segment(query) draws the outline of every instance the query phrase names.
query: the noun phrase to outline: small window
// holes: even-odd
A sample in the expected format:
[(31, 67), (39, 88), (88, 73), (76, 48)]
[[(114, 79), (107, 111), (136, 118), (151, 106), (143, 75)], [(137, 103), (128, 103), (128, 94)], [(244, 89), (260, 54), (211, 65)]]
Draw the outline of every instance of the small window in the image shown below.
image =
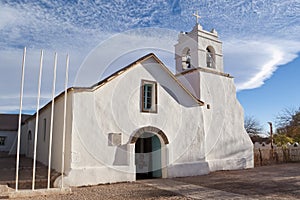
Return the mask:
[(0, 146), (4, 146), (5, 144), (6, 137), (4, 136), (0, 136)]
[(28, 135), (28, 140), (32, 140), (32, 135), (31, 130), (29, 130)]
[(207, 67), (210, 68), (215, 68), (215, 56), (214, 49), (211, 47), (207, 47), (206, 52), (206, 59)]
[(47, 129), (46, 122), (47, 124), (46, 118), (44, 118), (43, 123), (43, 140), (45, 143), (46, 139), (46, 127)]
[(156, 82), (150, 81), (142, 81), (142, 95), (141, 102), (142, 112), (157, 112), (157, 86)]

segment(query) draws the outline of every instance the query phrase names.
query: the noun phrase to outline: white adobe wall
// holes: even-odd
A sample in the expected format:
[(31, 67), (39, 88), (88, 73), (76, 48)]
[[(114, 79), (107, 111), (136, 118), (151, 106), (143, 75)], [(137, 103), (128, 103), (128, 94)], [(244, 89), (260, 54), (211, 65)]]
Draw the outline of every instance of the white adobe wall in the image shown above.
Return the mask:
[(27, 134), (28, 127), (28, 123), (26, 123), (21, 126), (21, 133), (20, 150), (20, 154), (22, 154), (28, 157), (33, 157), (31, 156), (27, 156), (30, 154), (31, 150), (31, 141), (28, 140), (28, 132)]
[[(66, 184), (74, 186), (135, 180), (134, 144), (129, 144), (130, 137), (141, 127), (152, 126), (161, 129), (166, 135), (170, 143), (166, 145), (163, 151), (165, 160), (162, 162), (166, 164), (162, 177), (188, 176), (208, 173), (208, 166), (205, 161), (204, 148), (204, 141), (203, 118), (201, 114), (201, 109), (192, 98), (185, 93), (181, 87), (172, 79), (166, 73), (152, 58), (144, 62), (143, 65), (136, 66), (120, 75), (103, 86), (93, 92), (74, 92), (74, 107), (72, 141), (72, 159), (71, 170), (65, 181)], [(140, 94), (141, 80), (148, 80), (157, 81), (158, 85), (158, 113), (144, 113), (140, 112)], [(108, 146), (108, 133), (122, 133), (122, 145), (118, 146)]]
[(211, 171), (222, 170), (240, 169), (253, 167), (253, 145), (251, 140), (244, 128), (244, 116), (243, 109), (238, 101), (236, 97), (236, 90), (234, 84), (233, 79), (227, 77), (204, 72), (200, 72), (200, 88), (201, 94), (200, 99), (210, 105), (210, 109), (204, 109), (204, 120), (206, 136), (205, 148), (207, 160)]
[(206, 72), (202, 70), (198, 70), (184, 75), (179, 75), (178, 78), (187, 88), (191, 88), (191, 91), (199, 98), (207, 104), (209, 104), (210, 109), (203, 106), (205, 138), (205, 155), (211, 171), (248, 168), (253, 167), (253, 145), (249, 137), (244, 128), (244, 116), (243, 109), (238, 101), (236, 97), (236, 91), (233, 80), (232, 78), (213, 73)]
[(175, 77), (183, 84), (185, 88), (189, 90), (193, 95), (201, 100), (200, 97), (200, 85), (199, 87), (200, 81), (200, 77), (199, 73), (195, 72), (196, 73), (187, 73), (183, 75), (179, 74), (179, 75)]
[[(52, 157), (52, 161), (51, 168), (57, 170), (55, 171), (61, 172), (61, 164), (62, 138), (63, 128), (64, 94), (55, 100), (54, 121), (53, 126)], [(50, 104), (40, 111), (39, 116), (38, 134), (37, 149), (37, 160), (47, 166), (48, 166), (49, 146), (50, 127), (51, 111), (51, 104)], [(26, 124), (22, 126), (21, 153), (33, 158), (34, 147), (35, 121), (35, 116), (26, 122)], [(65, 162), (65, 173), (68, 173), (70, 166), (71, 139), (72, 123), (72, 99), (73, 91), (68, 92), (67, 113), (66, 129)], [(46, 136), (44, 141), (44, 119), (46, 119)], [(30, 130), (32, 135), (32, 140), (28, 140), (28, 134)]]
[(0, 153), (1, 151), (4, 152), (9, 152), (17, 136), (17, 131), (0, 131), (0, 136), (2, 136), (6, 137), (5, 141), (5, 145), (0, 145)]
[[(33, 154), (34, 138), (34, 134), (35, 120), (32, 118), (24, 124), (21, 129), (22, 129), (21, 142), (20, 140), (21, 148), (21, 153), (25, 155), (27, 157), (33, 158)], [(29, 130), (31, 130), (31, 140), (28, 139)]]

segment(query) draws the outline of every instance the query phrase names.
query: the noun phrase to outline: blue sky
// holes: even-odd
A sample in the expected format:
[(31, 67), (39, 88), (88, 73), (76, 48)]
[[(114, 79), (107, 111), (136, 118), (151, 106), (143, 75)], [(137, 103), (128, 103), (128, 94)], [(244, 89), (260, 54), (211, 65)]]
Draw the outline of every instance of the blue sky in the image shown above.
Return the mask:
[(250, 116), (257, 118), (265, 128), (267, 131), (268, 129), (267, 121), (275, 122), (278, 115), (286, 108), (291, 109), (296, 108), (300, 106), (300, 97), (299, 93), (300, 77), (299, 79), (300, 71), (300, 57), (298, 56), (294, 61), (289, 63), (285, 65), (280, 66), (272, 76), (271, 78), (265, 81), (265, 84), (258, 88), (247, 90), (238, 91), (237, 95), (240, 102), (243, 105), (245, 113)]
[[(63, 89), (64, 73), (64, 65), (66, 53), (70, 53), (70, 79), (69, 86), (87, 85), (95, 82), (105, 75), (118, 68), (122, 67), (146, 53), (154, 51), (174, 72), (173, 46), (176, 42), (178, 31), (190, 31), (195, 23), (195, 19), (192, 15), (197, 9), (201, 15), (200, 24), (207, 30), (216, 29), (223, 43), (225, 71), (234, 76), (238, 92), (238, 97), (245, 110), (245, 114), (253, 116), (263, 124), (267, 121), (272, 121), (277, 114), (286, 107), (299, 106), (299, 93), (297, 88), (299, 84), (300, 20), (300, 0), (236, 0), (232, 1), (224, 0), (213, 1), (209, 0), (192, 0), (188, 1), (178, 0), (151, 0), (147, 1), (137, 0), (133, 1), (123, 0), (106, 1), (102, 0), (86, 1), (75, 0), (71, 1), (51, 1), (1, 0), (0, 8), (0, 113), (13, 113), (18, 111), (20, 72), (22, 53), (22, 49), (25, 45), (28, 49), (26, 68), (24, 107), (25, 112), (32, 112), (35, 108), (37, 89), (37, 79), (40, 48), (45, 50), (45, 56), (42, 87), (42, 104), (50, 100), (53, 57), (54, 51), (58, 52), (58, 65), (57, 94)], [(102, 66), (97, 64), (89, 65), (87, 57), (94, 61), (101, 60)], [(102, 52), (100, 56), (95, 54), (96, 49)], [(106, 65), (111, 66), (109, 70)], [(130, 42), (121, 42), (125, 40)]]

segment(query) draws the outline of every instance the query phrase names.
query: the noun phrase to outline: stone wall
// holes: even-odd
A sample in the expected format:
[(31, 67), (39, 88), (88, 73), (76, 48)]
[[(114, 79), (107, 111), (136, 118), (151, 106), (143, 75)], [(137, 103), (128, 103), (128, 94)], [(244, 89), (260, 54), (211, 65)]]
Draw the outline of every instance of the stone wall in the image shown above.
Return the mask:
[(273, 145), (273, 149), (271, 148), (271, 144), (259, 143), (255, 143), (254, 146), (254, 165), (257, 166), (269, 165), (279, 163), (295, 162), (299, 162), (300, 160), (300, 146), (298, 143), (292, 144), (287, 144), (286, 147), (278, 147), (275, 145)]

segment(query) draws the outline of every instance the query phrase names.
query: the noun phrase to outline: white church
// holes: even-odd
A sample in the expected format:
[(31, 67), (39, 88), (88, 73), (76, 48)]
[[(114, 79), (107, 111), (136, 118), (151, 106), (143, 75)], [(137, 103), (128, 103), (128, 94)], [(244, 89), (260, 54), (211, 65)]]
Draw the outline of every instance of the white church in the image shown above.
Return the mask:
[[(216, 30), (206, 31), (197, 23), (191, 32), (183, 32), (178, 35), (178, 42), (175, 46), (176, 71), (175, 75), (152, 53), (140, 58), (98, 83), (90, 87), (70, 87), (67, 92), (66, 132), (64, 155), (64, 185), (73, 186), (93, 185), (103, 183), (134, 181), (143, 178), (168, 178), (200, 175), (207, 174), (212, 171), (253, 168), (253, 145), (244, 128), (244, 118), (243, 109), (237, 99), (233, 77), (223, 71), (223, 64), (222, 43), (219, 39)], [(53, 129), (52, 168), (60, 173), (62, 165), (63, 120), (64, 92), (55, 98)], [(51, 106), (51, 102), (39, 110), (39, 122), (37, 142), (37, 160), (48, 166), (48, 158)], [(33, 158), (35, 123), (36, 115), (32, 115), (22, 127), (21, 153)], [(58, 177), (55, 182), (55, 186), (60, 186), (62, 177)]]

